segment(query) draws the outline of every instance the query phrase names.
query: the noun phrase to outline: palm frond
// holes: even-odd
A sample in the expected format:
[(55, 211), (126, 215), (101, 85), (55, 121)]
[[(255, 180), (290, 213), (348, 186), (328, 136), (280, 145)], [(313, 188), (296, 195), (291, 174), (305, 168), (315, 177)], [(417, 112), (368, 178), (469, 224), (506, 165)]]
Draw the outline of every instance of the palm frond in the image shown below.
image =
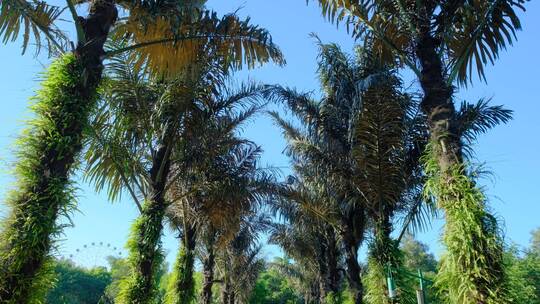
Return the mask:
[(459, 122), (460, 129), (459, 133), (469, 144), (475, 141), (477, 136), (486, 132), (499, 124), (504, 124), (511, 120), (513, 111), (506, 109), (501, 105), (493, 106), (489, 105), (490, 99), (480, 99), (477, 103), (473, 104), (465, 102), (462, 103), (456, 118)]
[(305, 125), (310, 125), (319, 120), (320, 112), (320, 105), (312, 98), (310, 93), (301, 93), (292, 88), (289, 88), (277, 85), (271, 85), (273, 86), (268, 86), (265, 92), (265, 98), (273, 102), (286, 104), (285, 111), (289, 111), (293, 114)]
[(413, 235), (419, 232), (424, 232), (428, 230), (431, 226), (432, 220), (438, 216), (438, 210), (436, 205), (433, 201), (418, 194), (411, 201), (411, 205), (407, 207), (407, 212), (399, 221), (402, 223), (397, 241), (400, 242), (403, 237), (407, 232)]
[(465, 85), (470, 80), (474, 67), (481, 81), (486, 79), (484, 67), (487, 63), (493, 64), (498, 57), (501, 50), (505, 49), (507, 45), (511, 45), (516, 37), (516, 31), (521, 29), (521, 24), (515, 9), (525, 10), (523, 0), (491, 0), (489, 1), (468, 1), (456, 10), (453, 24), (445, 29), (450, 32), (443, 34), (451, 40), (447, 41), (451, 61), (450, 84), (456, 77), (460, 84)]
[(238, 69), (245, 65), (249, 68), (271, 61), (281, 64), (285, 62), (282, 54), (278, 47), (273, 43), (270, 35), (267, 31), (251, 24), (249, 19), (241, 20), (233, 14), (219, 18), (215, 12), (196, 10), (171, 9), (167, 11), (150, 11), (138, 6), (130, 7), (130, 17), (124, 22), (119, 24), (114, 34), (115, 38), (121, 40), (127, 37), (131, 43), (129, 47), (111, 50), (108, 54), (114, 54), (128, 50), (135, 50), (140, 54), (136, 65), (148, 67), (153, 73), (169, 75), (175, 75), (185, 71), (191, 62), (195, 62), (202, 57), (213, 54), (222, 58), (221, 64), (227, 69), (232, 68)]
[(3, 43), (12, 42), (16, 40), (22, 35), (22, 51), (24, 54), (31, 40), (36, 44), (36, 53), (42, 48), (43, 41), (45, 41), (50, 53), (54, 53), (55, 51), (64, 52), (64, 46), (68, 40), (62, 31), (55, 26), (54, 22), (59, 18), (63, 11), (59, 6), (50, 5), (43, 1), (11, 0), (3, 0), (0, 4), (0, 36)]

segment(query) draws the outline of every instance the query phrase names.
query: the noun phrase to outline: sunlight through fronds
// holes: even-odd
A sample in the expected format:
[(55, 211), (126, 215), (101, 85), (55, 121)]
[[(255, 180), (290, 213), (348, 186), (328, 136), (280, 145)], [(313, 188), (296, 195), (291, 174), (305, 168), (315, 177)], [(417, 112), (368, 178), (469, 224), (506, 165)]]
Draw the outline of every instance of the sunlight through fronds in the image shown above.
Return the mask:
[[(130, 15), (125, 22), (119, 24), (113, 36), (117, 40), (128, 38), (131, 45), (128, 49), (136, 49), (138, 54), (136, 67), (147, 66), (154, 74), (170, 76), (183, 72), (191, 62), (196, 62), (202, 54), (214, 54), (222, 57), (222, 65), (240, 70), (244, 65), (250, 68), (272, 61), (280, 65), (285, 63), (282, 53), (273, 42), (269, 33), (265, 30), (249, 23), (251, 19), (241, 20), (233, 13), (219, 18), (215, 12), (205, 11), (176, 12), (153, 14), (139, 7), (131, 8)], [(114, 49), (109, 52), (114, 53), (119, 51)]]

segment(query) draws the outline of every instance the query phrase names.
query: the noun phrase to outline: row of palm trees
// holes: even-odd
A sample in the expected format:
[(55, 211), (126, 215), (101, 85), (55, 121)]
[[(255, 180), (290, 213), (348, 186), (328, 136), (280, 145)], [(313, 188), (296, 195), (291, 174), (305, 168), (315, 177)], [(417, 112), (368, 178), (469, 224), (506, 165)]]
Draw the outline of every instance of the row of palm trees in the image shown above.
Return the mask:
[[(418, 97), (405, 92), (395, 66), (383, 63), (375, 56), (369, 44), (357, 48), (354, 56), (347, 55), (337, 45), (319, 43), (318, 75), (321, 81), (322, 98), (316, 100), (312, 95), (281, 87), (272, 87), (269, 97), (283, 103), (288, 113), (292, 113), (295, 120), (289, 121), (277, 112), (270, 113), (288, 141), (287, 151), (290, 156), (294, 173), (286, 189), (280, 189), (280, 199), (273, 207), (284, 223), (274, 224), (270, 241), (281, 246), (291, 258), (311, 271), (302, 275), (311, 277), (316, 286), (305, 286), (306, 298), (316, 298), (308, 302), (324, 303), (339, 295), (342, 277), (347, 280), (349, 292), (355, 303), (389, 303), (390, 297), (387, 282), (390, 272), (396, 286), (394, 303), (416, 303), (415, 284), (403, 271), (403, 255), (398, 246), (405, 233), (428, 228), (430, 219), (437, 215), (436, 199), (425, 193), (433, 182), (424, 152), (430, 145), (427, 129), (428, 121), (425, 115), (418, 110)], [(463, 136), (472, 140), (476, 135), (510, 119), (511, 112), (498, 106), (490, 106), (485, 100), (475, 104), (462, 103), (458, 116), (463, 124)], [(438, 290), (457, 303), (468, 303), (453, 297), (448, 286), (439, 276)], [(368, 248), (367, 265), (360, 265), (357, 254), (360, 247), (366, 244)], [(337, 270), (344, 269), (344, 276)]]
[[(396, 0), (386, 1), (374, 0), (356, 1), (334, 0), (319, 0), (324, 16), (333, 22), (346, 24), (352, 35), (368, 44), (382, 63), (404, 65), (416, 75), (423, 92), (419, 107), (425, 117), (429, 138), (423, 153), (422, 165), (427, 178), (424, 182), (424, 197), (435, 201), (438, 208), (443, 211), (446, 223), (443, 237), (446, 253), (442, 260), (437, 284), (442, 287), (451, 303), (504, 303), (508, 301), (504, 286), (505, 276), (502, 255), (502, 240), (496, 219), (487, 211), (485, 196), (475, 182), (466, 157), (467, 141), (492, 126), (509, 119), (509, 113), (497, 108), (489, 111), (492, 115), (476, 120), (481, 126), (474, 126), (474, 115), (482, 112), (483, 103), (458, 109), (454, 99), (455, 85), (465, 85), (472, 81), (473, 70), (481, 79), (485, 79), (484, 65), (495, 62), (500, 52), (515, 39), (515, 32), (522, 27), (516, 12), (524, 9), (524, 1), (442, 1), (436, 0), (418, 1)], [(472, 113), (467, 113), (467, 109), (477, 109)]]
[[(232, 90), (231, 73), (245, 65), (249, 68), (271, 61), (284, 64), (283, 56), (266, 31), (232, 14), (221, 18), (205, 8), (203, 1), (88, 0), (89, 15), (80, 17), (75, 6), (84, 3), (67, 0), (66, 10), (44, 2), (5, 0), (0, 5), (0, 32), (5, 43), (22, 35), (23, 51), (32, 37), (39, 46), (46, 45), (55, 57), (35, 98), (35, 118), (21, 140), (16, 171), (18, 185), (6, 199), (11, 211), (3, 223), (0, 245), (0, 303), (39, 303), (52, 280), (50, 251), (63, 228), (58, 219), (74, 210), (71, 175), (82, 157), (87, 179), (114, 199), (128, 193), (140, 211), (128, 241), (130, 273), (122, 282), (118, 303), (153, 303), (157, 297), (157, 274), (163, 257), (160, 240), (166, 222), (178, 233), (179, 251), (165, 301), (169, 303), (189, 303), (194, 300), (193, 261), (199, 256), (205, 272), (201, 300), (211, 304), (214, 282), (221, 285), (223, 303), (245, 303), (262, 265), (257, 242), (260, 231), (270, 231), (272, 240), (302, 267), (307, 301), (317, 303), (339, 301), (340, 279), (345, 277), (354, 302), (387, 303), (385, 268), (390, 265), (399, 286), (407, 286), (407, 279), (398, 272), (402, 259), (398, 246), (403, 232), (420, 227), (438, 210), (443, 210), (446, 221), (443, 241), (447, 249), (435, 284), (451, 303), (502, 303), (506, 302), (502, 242), (496, 219), (487, 211), (485, 196), (476, 184), (466, 153), (475, 136), (510, 118), (510, 112), (483, 102), (454, 106), (454, 86), (469, 83), (473, 67), (484, 78), (483, 65), (496, 59), (499, 50), (511, 42), (520, 25), (514, 9), (522, 9), (523, 2), (505, 1), (368, 0), (364, 1), (319, 0), (324, 15), (336, 23), (345, 23), (355, 38), (365, 40), (354, 57), (344, 53), (335, 45), (318, 43), (320, 54), (318, 64), (322, 95), (320, 99), (283, 87), (246, 84)], [(292, 123), (277, 112), (270, 113), (287, 138), (294, 173), (285, 184), (277, 182), (274, 172), (259, 168), (260, 146), (239, 136), (239, 127), (262, 109), (267, 99), (279, 103), (296, 118)], [(420, 98), (405, 91), (397, 73), (403, 65), (417, 74), (423, 93)], [(56, 23), (69, 12), (77, 31), (74, 44)], [(367, 274), (358, 260), (358, 249), (369, 242)], [(414, 295), (403, 287), (394, 301), (411, 303)], [(268, 205), (281, 220), (272, 223), (261, 209)], [(397, 219), (405, 223), (396, 230)]]
[[(141, 210), (128, 243), (130, 274), (123, 282), (118, 301), (122, 303), (151, 303), (156, 297), (156, 272), (162, 259), (160, 238), (170, 202), (183, 205), (192, 200), (203, 205), (216, 204), (216, 194), (210, 195), (206, 186), (216, 187), (216, 177), (185, 174), (208, 166), (232, 175), (230, 179), (218, 181), (232, 187), (244, 187), (243, 192), (233, 192), (240, 197), (230, 197), (231, 209), (240, 206), (247, 211), (234, 214), (237, 228), (250, 209), (252, 200), (261, 199), (251, 189), (268, 177), (253, 172), (258, 152), (249, 141), (236, 137), (236, 129), (259, 109), (255, 100), (258, 88), (250, 85), (235, 93), (227, 91), (226, 82), (229, 72), (245, 64), (250, 67), (273, 60), (279, 64), (284, 63), (282, 55), (267, 32), (231, 14), (221, 18), (204, 8), (201, 1), (90, 1), (88, 17), (78, 17), (74, 2), (68, 1), (67, 6), (76, 28), (76, 48), (67, 52), (67, 35), (55, 26), (63, 8), (48, 4), (15, 0), (2, 2), (1, 13), (2, 34), (6, 42), (23, 33), (23, 47), (27, 46), (30, 32), (34, 34), (35, 41), (46, 41), (58, 58), (53, 62), (36, 97), (34, 108), (36, 115), (22, 141), (17, 169), (18, 186), (9, 196), (10, 214), (3, 224), (1, 251), (0, 303), (38, 303), (51, 283), (50, 252), (57, 235), (63, 233), (58, 217), (70, 213), (74, 206), (70, 178), (82, 148), (87, 165), (85, 172), (98, 189), (106, 187), (112, 199), (126, 189)], [(190, 300), (183, 295), (185, 280), (179, 275), (176, 292), (180, 302), (186, 303)], [(181, 230), (187, 246), (189, 241), (187, 226), (171, 220)], [(192, 266), (193, 260), (188, 252), (180, 260)], [(230, 227), (224, 237), (231, 239), (236, 233)], [(103, 60), (111, 59), (104, 77)], [(189, 221), (187, 208), (182, 208), (184, 222)], [(174, 189), (179, 197), (169, 198)], [(122, 8), (122, 17), (118, 18), (118, 7)]]

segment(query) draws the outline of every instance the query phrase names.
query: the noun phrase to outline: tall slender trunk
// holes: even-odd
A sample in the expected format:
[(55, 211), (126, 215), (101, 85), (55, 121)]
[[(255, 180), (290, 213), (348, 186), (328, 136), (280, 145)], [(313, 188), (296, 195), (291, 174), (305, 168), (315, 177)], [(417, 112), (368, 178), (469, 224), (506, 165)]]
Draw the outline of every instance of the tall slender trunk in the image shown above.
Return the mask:
[(328, 274), (327, 253), (328, 249), (326, 243), (323, 238), (323, 236), (321, 233), (320, 238), (319, 251), (317, 259), (318, 267), (319, 296), (319, 303), (325, 303), (327, 296), (330, 291), (330, 284), (328, 280), (329, 278)]
[(334, 229), (331, 225), (327, 225), (326, 230), (327, 249), (326, 256), (328, 270), (327, 271), (328, 281), (329, 287), (329, 291), (336, 295), (339, 291), (339, 279), (338, 260), (339, 250)]
[(182, 246), (179, 253), (175, 267), (175, 275), (170, 283), (169, 294), (167, 298), (167, 304), (187, 304), (192, 302), (195, 296), (195, 284), (193, 276), (194, 271), (194, 267), (196, 239), (196, 226), (188, 224), (184, 228), (184, 234), (182, 240)]
[(203, 274), (202, 297), (202, 304), (212, 304), (212, 289), (214, 281), (214, 273), (215, 259), (214, 246), (213, 241), (207, 245), (208, 256), (203, 259)]
[(355, 304), (361, 304), (363, 295), (363, 286), (361, 278), (361, 269), (358, 260), (357, 251), (358, 253), (358, 243), (353, 236), (352, 232), (346, 230), (342, 232), (343, 243), (345, 254), (345, 260), (347, 267), (346, 271), (346, 275), (349, 287), (351, 293)]
[(453, 89), (446, 81), (441, 58), (438, 52), (438, 41), (433, 37), (428, 16), (434, 15), (434, 8), (428, 6), (420, 17), (416, 53), (421, 65), (421, 76), (420, 81), (424, 94), (421, 106), (428, 119), (431, 142), (430, 153), (436, 168), (425, 168), (435, 183), (433, 194), (437, 199), (439, 207), (445, 211), (446, 224), (443, 241), (448, 252), (442, 259), (438, 280), (446, 290), (452, 303), (504, 303), (504, 269), (502, 257), (503, 246), (495, 218), (486, 210), (484, 194), (467, 175), (463, 157), (463, 149), (459, 131), (460, 126), (456, 118), (456, 110), (452, 99)]
[(456, 110), (452, 99), (453, 93), (453, 88), (447, 84), (443, 71), (442, 61), (437, 51), (438, 46), (437, 41), (431, 34), (429, 30), (429, 25), (424, 25), (421, 31), (416, 52), (422, 66), (420, 83), (424, 92), (424, 96), (421, 104), (422, 110), (427, 115), (431, 141), (433, 144), (437, 145), (436, 152), (437, 161), (441, 171), (445, 172), (451, 169), (454, 165), (462, 163), (462, 146), (458, 132), (458, 125), (456, 119)]
[(163, 227), (163, 223), (166, 207), (164, 193), (166, 182), (170, 167), (170, 159), (169, 157), (170, 149), (169, 145), (164, 143), (170, 143), (170, 130), (163, 133), (167, 133), (153, 156), (153, 160), (152, 167), (150, 171), (150, 188), (149, 195), (146, 199), (141, 213), (134, 224), (131, 237), (128, 243), (131, 273), (124, 283), (118, 299), (119, 303), (130, 304), (141, 304), (152, 303), (156, 297), (157, 289), (157, 280), (155, 275), (163, 260), (163, 255), (161, 249), (161, 238)]
[(116, 18), (117, 12), (111, 0), (92, 4), (91, 12), (86, 19), (82, 18), (87, 41), (93, 41), (85, 46), (79, 45), (74, 53), (65, 55), (53, 62), (35, 99), (36, 103), (32, 108), (36, 114), (28, 133), (23, 136), (20, 144), (16, 169), (17, 189), (11, 193), (6, 202), (11, 207), (10, 214), (4, 223), (0, 237), (0, 303), (13, 303), (22, 304), (43, 298), (47, 289), (50, 285), (50, 257), (49, 252), (55, 237), (62, 233), (62, 227), (56, 223), (60, 215), (69, 213), (74, 207), (70, 175), (76, 158), (82, 147), (82, 134), (96, 100), (96, 89), (101, 79), (103, 44)]
[(318, 263), (319, 271), (319, 291), (320, 303), (325, 303), (329, 302), (334, 303), (335, 301), (331, 300), (330, 297), (334, 298), (338, 295), (339, 289), (339, 277), (337, 256), (338, 250), (333, 227), (330, 225), (326, 225), (320, 235), (320, 243)]

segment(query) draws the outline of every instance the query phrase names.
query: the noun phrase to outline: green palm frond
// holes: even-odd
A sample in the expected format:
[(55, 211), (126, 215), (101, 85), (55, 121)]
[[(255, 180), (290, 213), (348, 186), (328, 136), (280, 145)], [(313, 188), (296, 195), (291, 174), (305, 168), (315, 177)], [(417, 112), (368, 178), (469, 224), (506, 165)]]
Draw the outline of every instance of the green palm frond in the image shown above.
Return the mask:
[(455, 11), (452, 26), (448, 26), (444, 34), (448, 39), (447, 43), (451, 61), (450, 82), (457, 78), (460, 84), (466, 84), (470, 80), (474, 67), (480, 79), (485, 80), (484, 66), (489, 63), (493, 64), (499, 55), (500, 51), (511, 45), (516, 37), (516, 31), (521, 29), (521, 24), (515, 9), (525, 10), (524, 5), (525, 1), (521, 0), (516, 1), (510, 0), (491, 0), (489, 1), (467, 1)]
[(315, 124), (320, 118), (320, 104), (311, 97), (311, 94), (307, 93), (301, 93), (292, 88), (283, 87), (278, 85), (274, 85), (272, 86), (268, 86), (265, 92), (265, 96), (269, 101), (286, 104), (285, 111), (289, 111), (297, 117), (303, 125), (309, 126)]
[(399, 243), (406, 233), (414, 234), (427, 231), (431, 226), (432, 220), (439, 215), (439, 211), (434, 201), (433, 201), (422, 196), (420, 191), (409, 200), (411, 202), (407, 209), (406, 214), (400, 219), (401, 225), (400, 232), (397, 240)]
[(63, 32), (55, 26), (54, 22), (59, 18), (63, 11), (59, 6), (50, 5), (43, 1), (11, 0), (3, 0), (0, 4), (0, 37), (3, 43), (13, 42), (22, 35), (22, 52), (25, 53), (30, 42), (36, 43), (36, 51), (41, 50), (43, 41), (46, 42), (49, 52), (53, 53), (56, 51), (63, 52), (65, 48), (64, 45), (68, 41)]
[(499, 124), (504, 124), (511, 120), (513, 111), (506, 109), (501, 105), (493, 106), (489, 106), (490, 99), (480, 99), (477, 103), (473, 104), (465, 102), (462, 103), (456, 119), (459, 121), (460, 128), (459, 133), (469, 144), (475, 141), (477, 136), (486, 132)]
[(87, 149), (84, 157), (86, 161), (85, 180), (95, 185), (95, 189), (99, 192), (105, 189), (111, 201), (119, 200), (124, 189), (128, 190), (130, 194), (141, 210), (140, 198), (146, 196), (148, 185), (148, 177), (145, 171), (140, 165), (142, 159), (137, 159), (140, 155), (133, 154), (125, 144), (125, 141), (119, 138), (104, 126), (102, 115), (97, 115), (88, 133), (87, 140)]
[(283, 136), (288, 140), (293, 141), (300, 140), (304, 139), (303, 138), (302, 130), (301, 130), (295, 126), (290, 122), (286, 120), (280, 116), (279, 112), (275, 111), (269, 111), (268, 114), (272, 119), (277, 126), (279, 126), (282, 131)]

